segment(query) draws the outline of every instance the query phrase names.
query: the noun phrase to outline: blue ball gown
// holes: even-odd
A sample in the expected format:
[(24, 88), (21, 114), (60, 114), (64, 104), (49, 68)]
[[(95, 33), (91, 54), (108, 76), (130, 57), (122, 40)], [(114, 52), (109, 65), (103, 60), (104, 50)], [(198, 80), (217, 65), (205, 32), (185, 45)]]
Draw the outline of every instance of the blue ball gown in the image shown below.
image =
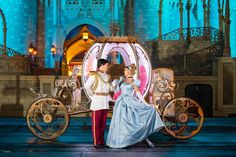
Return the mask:
[[(109, 147), (114, 148), (123, 148), (134, 144), (140, 142), (145, 139), (151, 134), (157, 131), (164, 126), (160, 117), (154, 106), (148, 105), (133, 95), (133, 85), (123, 82), (120, 86), (121, 94), (116, 101), (113, 111), (113, 113), (108, 134), (106, 143)], [(135, 85), (140, 86), (140, 80), (135, 80), (134, 83)]]

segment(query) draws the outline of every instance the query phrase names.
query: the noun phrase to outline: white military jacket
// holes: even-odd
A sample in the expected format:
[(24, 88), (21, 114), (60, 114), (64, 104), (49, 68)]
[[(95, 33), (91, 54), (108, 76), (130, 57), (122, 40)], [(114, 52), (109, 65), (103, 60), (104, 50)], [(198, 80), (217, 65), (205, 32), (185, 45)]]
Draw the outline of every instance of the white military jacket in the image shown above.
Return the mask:
[[(90, 75), (88, 79), (85, 84), (85, 88), (90, 96), (91, 96), (91, 104), (90, 109), (96, 111), (96, 110), (109, 109), (109, 101), (111, 101), (111, 97), (110, 97), (109, 93), (112, 89), (110, 81), (110, 77), (108, 74), (100, 72), (95, 72), (93, 73), (97, 73), (97, 85), (95, 90), (92, 90), (93, 87), (96, 80), (96, 76), (94, 74)], [(107, 93), (107, 95), (98, 95), (95, 93)]]

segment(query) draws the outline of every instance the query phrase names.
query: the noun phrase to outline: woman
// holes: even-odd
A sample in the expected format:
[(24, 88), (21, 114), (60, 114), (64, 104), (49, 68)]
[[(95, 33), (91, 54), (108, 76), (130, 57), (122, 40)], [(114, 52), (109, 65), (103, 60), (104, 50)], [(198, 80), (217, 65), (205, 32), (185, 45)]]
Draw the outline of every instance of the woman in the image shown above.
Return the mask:
[[(125, 79), (116, 83), (112, 83), (117, 85), (116, 90), (121, 90), (121, 94), (116, 101), (113, 112), (112, 120), (111, 121), (106, 143), (109, 147), (114, 148), (123, 148), (134, 144), (140, 142), (145, 139), (149, 146), (154, 147), (153, 143), (152, 143), (146, 138), (152, 133), (157, 131), (164, 126), (159, 115), (154, 106), (151, 106), (146, 103), (140, 94), (139, 90), (140, 80), (134, 80), (133, 76), (136, 71), (136, 65), (132, 64), (124, 68), (124, 73)], [(133, 95), (139, 95), (139, 99), (138, 97)]]

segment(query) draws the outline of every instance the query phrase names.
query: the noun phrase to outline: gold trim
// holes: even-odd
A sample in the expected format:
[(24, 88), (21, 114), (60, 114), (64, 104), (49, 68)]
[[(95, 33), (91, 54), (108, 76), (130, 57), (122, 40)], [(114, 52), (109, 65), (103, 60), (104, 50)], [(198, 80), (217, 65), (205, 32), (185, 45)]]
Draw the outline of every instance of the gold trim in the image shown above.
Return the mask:
[(110, 78), (108, 74), (107, 73), (108, 77), (108, 80), (106, 81), (101, 77), (99, 73), (97, 73), (98, 76), (103, 83), (108, 84), (110, 80)]
[(96, 128), (95, 130), (96, 126), (95, 117), (96, 116), (95, 113), (97, 111), (93, 111), (94, 115), (93, 119), (94, 123), (93, 135), (94, 137), (94, 145), (98, 144), (97, 143), (96, 138), (96, 130), (95, 132)]
[(136, 38), (129, 36), (121, 36), (123, 37), (117, 36), (113, 36), (111, 37), (100, 37), (95, 40), (95, 42), (102, 43), (114, 43), (112, 42), (119, 43), (136, 43), (138, 42)]
[(109, 84), (110, 85), (109, 81), (110, 83), (110, 75), (106, 74), (108, 75), (108, 80), (106, 81), (103, 79), (102, 78), (98, 72), (94, 71), (93, 71), (89, 73), (91, 74), (89, 75), (94, 75), (95, 79), (94, 83), (92, 85), (91, 90), (94, 91), (97, 89), (98, 85), (98, 78), (100, 80), (105, 84)]
[(91, 87), (91, 90), (94, 91), (97, 89), (98, 83), (98, 79), (97, 72), (93, 71), (89, 73), (91, 74), (89, 75), (94, 75), (95, 79), (95, 80)]
[(110, 93), (98, 92), (93, 92), (94, 95), (103, 96), (108, 96), (109, 94)]

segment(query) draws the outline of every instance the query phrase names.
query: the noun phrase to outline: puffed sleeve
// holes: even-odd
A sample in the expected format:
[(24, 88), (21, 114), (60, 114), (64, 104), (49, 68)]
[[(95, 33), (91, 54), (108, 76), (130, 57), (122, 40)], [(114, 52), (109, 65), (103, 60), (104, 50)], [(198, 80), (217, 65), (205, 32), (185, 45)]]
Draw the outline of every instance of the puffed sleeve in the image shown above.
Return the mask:
[(139, 79), (135, 79), (137, 80), (134, 80), (133, 84), (139, 87), (140, 87), (141, 81)]
[(91, 75), (87, 78), (89, 79), (85, 82), (85, 88), (88, 93), (88, 94), (92, 96), (93, 95), (92, 86), (95, 80), (95, 75)]

